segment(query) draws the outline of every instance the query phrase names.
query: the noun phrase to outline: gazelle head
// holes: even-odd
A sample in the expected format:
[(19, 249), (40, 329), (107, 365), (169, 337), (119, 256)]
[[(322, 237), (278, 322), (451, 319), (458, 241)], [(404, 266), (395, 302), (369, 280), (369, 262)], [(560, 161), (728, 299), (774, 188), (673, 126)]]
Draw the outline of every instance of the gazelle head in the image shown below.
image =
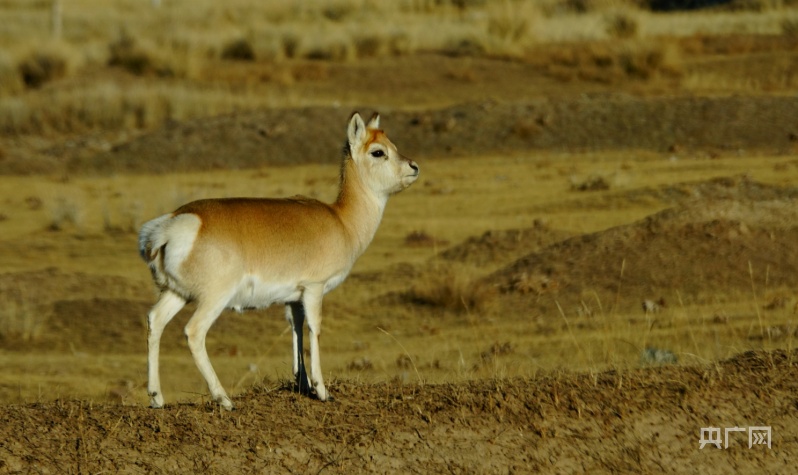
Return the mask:
[(419, 174), (419, 167), (414, 161), (400, 154), (396, 147), (379, 127), (379, 115), (375, 113), (366, 125), (358, 113), (354, 113), (350, 120), (348, 128), (348, 146), (351, 159), (356, 166), (360, 179), (375, 193), (387, 195), (393, 194), (403, 190), (415, 182)]

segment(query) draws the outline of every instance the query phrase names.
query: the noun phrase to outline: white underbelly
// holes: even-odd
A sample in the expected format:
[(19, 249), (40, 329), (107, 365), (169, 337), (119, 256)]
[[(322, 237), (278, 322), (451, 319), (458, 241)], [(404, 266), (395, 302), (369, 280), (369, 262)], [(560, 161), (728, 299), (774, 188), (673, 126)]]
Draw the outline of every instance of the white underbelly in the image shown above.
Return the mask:
[(227, 307), (240, 311), (244, 309), (255, 308), (264, 308), (276, 303), (284, 303), (298, 301), (301, 297), (302, 292), (297, 283), (283, 283), (265, 282), (255, 276), (246, 276), (241, 282), (232, 298), (228, 302)]
[(346, 277), (348, 273), (348, 270), (339, 274), (335, 275), (325, 282), (323, 293), (325, 294), (337, 287)]

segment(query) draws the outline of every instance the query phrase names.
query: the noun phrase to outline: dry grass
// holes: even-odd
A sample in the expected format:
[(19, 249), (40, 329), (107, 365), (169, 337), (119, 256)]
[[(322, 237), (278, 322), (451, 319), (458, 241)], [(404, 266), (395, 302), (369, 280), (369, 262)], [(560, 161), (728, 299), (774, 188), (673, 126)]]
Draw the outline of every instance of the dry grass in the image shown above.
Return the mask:
[(401, 294), (401, 300), (409, 304), (435, 308), (458, 313), (469, 314), (486, 310), (492, 299), (496, 297), (495, 289), (479, 279), (479, 273), (472, 269), (447, 263), (437, 263), (430, 268), (425, 275), (415, 279), (410, 289)]
[[(746, 25), (747, 32), (758, 33), (777, 32), (784, 14), (782, 9), (768, 8), (763, 11), (709, 12), (691, 12), (687, 14), (655, 15), (640, 9), (634, 2), (615, 1), (595, 2), (542, 2), (527, 0), (504, 0), (493, 2), (467, 2), (467, 6), (451, 2), (411, 1), (387, 2), (364, 2), (357, 0), (343, 0), (336, 2), (308, 1), (295, 5), (278, 2), (262, 2), (253, 10), (251, 0), (234, 0), (222, 6), (208, 0), (193, 2), (167, 2), (159, 9), (153, 9), (147, 3), (130, 0), (107, 3), (90, 0), (77, 0), (64, 4), (64, 40), (82, 49), (88, 57), (93, 57), (123, 31), (138, 39), (149, 38), (162, 49), (218, 57), (229, 42), (244, 38), (253, 43), (265, 44), (279, 38), (287, 57), (297, 57), (297, 44), (318, 42), (322, 37), (331, 37), (331, 44), (340, 41), (336, 37), (346, 37), (348, 42), (367, 35), (386, 43), (400, 32), (413, 39), (415, 49), (439, 49), (443, 44), (426, 42), (435, 37), (418, 35), (433, 25), (451, 38), (477, 32), (483, 40), (493, 36), (511, 43), (522, 43), (532, 38), (539, 42), (576, 40), (595, 34), (591, 39), (605, 38), (608, 17), (611, 34), (621, 31), (611, 27), (621, 25), (624, 34), (637, 23), (644, 34), (688, 36), (700, 31), (706, 34), (740, 33), (739, 26)], [(7, 2), (0, 10), (5, 27), (0, 30), (0, 38), (8, 41), (13, 48), (50, 37), (48, 2)], [(390, 49), (364, 48), (372, 53), (379, 50), (389, 55)], [(584, 28), (570, 28), (580, 22)], [(590, 26), (594, 21), (597, 27), (593, 31)], [(392, 20), (385, 28), (386, 17)]]
[[(169, 121), (262, 107), (304, 106), (302, 97), (264, 92), (260, 84), (273, 81), (283, 87), (304, 79), (294, 66), (297, 61), (343, 62), (432, 51), (457, 56), (493, 56), (524, 61), (539, 46), (564, 43), (563, 51), (553, 53), (546, 67), (553, 78), (611, 83), (628, 78), (647, 80), (683, 74), (682, 50), (666, 39), (693, 35), (754, 34), (791, 34), (792, 11), (772, 8), (751, 11), (654, 14), (640, 9), (634, 2), (616, 1), (603, 2), (508, 0), (493, 2), (439, 2), (427, 1), (367, 2), (348, 0), (334, 2), (310, 1), (295, 5), (268, 1), (253, 9), (251, 0), (236, 0), (221, 6), (209, 0), (194, 2), (166, 2), (156, 10), (146, 2), (77, 0), (65, 3), (62, 40), (50, 41), (48, 2), (5, 2), (0, 7), (0, 40), (8, 45), (0, 60), (0, 131), (29, 135), (45, 131), (76, 132), (97, 128), (123, 130), (148, 129)], [(109, 68), (145, 78), (131, 86), (115, 87), (120, 78), (97, 72)], [(591, 46), (573, 46), (580, 41), (591, 41)], [(46, 92), (34, 90), (45, 84), (51, 85)], [(80, 76), (79, 81), (69, 82), (70, 76)]]
[[(189, 86), (167, 82), (150, 82), (138, 83), (128, 87), (112, 81), (104, 81), (95, 84), (78, 85), (67, 90), (57, 91), (49, 90), (27, 95), (24, 99), (13, 97), (0, 98), (0, 131), (7, 134), (46, 134), (50, 132), (84, 132), (99, 129), (104, 131), (150, 129), (169, 120), (186, 120), (217, 115), (234, 111), (287, 105), (291, 98), (260, 94), (245, 91), (233, 94), (227, 86)], [(297, 99), (296, 105), (302, 105), (301, 99)]]
[(0, 287), (0, 298), (3, 302), (0, 308), (0, 342), (13, 340), (26, 342), (34, 340), (40, 336), (47, 317), (47, 306), (42, 303), (35, 289), (28, 289), (23, 286), (8, 282), (1, 282)]
[(784, 19), (781, 24), (782, 33), (786, 36), (792, 38), (798, 37), (798, 16), (792, 16), (794, 17)]
[(634, 14), (627, 11), (617, 11), (609, 14), (606, 19), (607, 24), (606, 29), (608, 35), (613, 38), (626, 39), (632, 38), (638, 35), (639, 28), (638, 21)]
[[(34, 89), (39, 88), (48, 83), (64, 78), (82, 66), (82, 60), (78, 51), (69, 43), (58, 41), (45, 41), (28, 44), (21, 44), (16, 55), (11, 55), (4, 53), (4, 74), (9, 84), (1, 86), (3, 90), (19, 92), (16, 85), (20, 84), (28, 88)], [(16, 74), (11, 73), (16, 69)]]
[(683, 73), (684, 65), (680, 48), (677, 44), (661, 41), (625, 41), (621, 42), (601, 42), (564, 46), (550, 53), (548, 60), (544, 60), (547, 75), (565, 81), (573, 81), (578, 80), (611, 84), (627, 80), (647, 81), (656, 78), (679, 78)]
[(5, 52), (0, 52), (0, 97), (7, 95), (13, 95), (17, 94), (23, 90), (24, 84), (21, 76), (12, 58)]

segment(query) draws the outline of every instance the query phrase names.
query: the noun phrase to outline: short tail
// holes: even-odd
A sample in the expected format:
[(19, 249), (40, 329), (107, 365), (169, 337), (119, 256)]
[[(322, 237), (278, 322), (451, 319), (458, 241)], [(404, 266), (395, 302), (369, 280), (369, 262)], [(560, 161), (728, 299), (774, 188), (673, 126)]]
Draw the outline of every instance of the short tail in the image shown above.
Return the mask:
[(166, 214), (145, 223), (142, 227), (139, 234), (139, 252), (141, 257), (149, 266), (156, 284), (162, 287), (166, 282), (166, 275), (164, 267), (164, 249), (168, 240), (165, 231), (166, 225), (173, 216), (170, 214)]

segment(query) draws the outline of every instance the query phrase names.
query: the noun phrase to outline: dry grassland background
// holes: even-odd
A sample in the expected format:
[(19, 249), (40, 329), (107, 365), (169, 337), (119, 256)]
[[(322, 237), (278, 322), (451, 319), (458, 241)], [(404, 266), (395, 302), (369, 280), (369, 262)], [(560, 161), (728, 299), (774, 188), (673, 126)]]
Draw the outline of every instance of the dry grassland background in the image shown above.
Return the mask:
[[(709, 2), (625, 0), (359, 0), (275, 2), (190, 0), (0, 0), (0, 404), (0, 473), (129, 473), (370, 472), (403, 473), (744, 472), (785, 473), (798, 455), (796, 353), (798, 297), (798, 10), (792, 0)], [(235, 196), (306, 196), (334, 200), (346, 121), (352, 111), (379, 111), (388, 136), (422, 167), (419, 182), (391, 200), (376, 238), (344, 284), (324, 299), (323, 368), (336, 402), (323, 404), (291, 392), (291, 336), (281, 308), (223, 315), (208, 335), (208, 353), (239, 410), (223, 414), (211, 403), (181, 334), (192, 306), (177, 316), (162, 339), (162, 374), (168, 407), (148, 410), (146, 390), (146, 314), (156, 297), (147, 269), (137, 256), (136, 233), (143, 222), (195, 198)], [(741, 435), (727, 450), (698, 449), (700, 427), (772, 426), (772, 448), (748, 447)]]

